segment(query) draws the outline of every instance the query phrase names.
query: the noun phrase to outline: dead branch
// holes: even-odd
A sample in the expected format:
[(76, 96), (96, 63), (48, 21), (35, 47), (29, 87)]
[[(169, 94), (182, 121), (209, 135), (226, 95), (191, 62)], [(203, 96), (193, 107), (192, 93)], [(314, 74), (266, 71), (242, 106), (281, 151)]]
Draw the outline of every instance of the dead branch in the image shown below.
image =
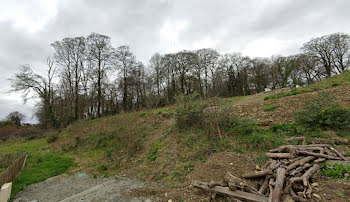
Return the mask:
[(271, 169), (267, 169), (267, 170), (252, 172), (253, 173), (247, 173), (242, 175), (243, 178), (253, 178), (262, 177), (268, 175), (272, 175), (273, 173)]
[(291, 153), (266, 153), (266, 156), (269, 158), (286, 158), (291, 159), (295, 157), (295, 155)]
[(324, 154), (318, 153), (309, 152), (305, 151), (299, 151), (296, 153), (300, 154), (304, 154), (305, 155), (319, 157), (329, 159), (336, 160), (338, 160), (342, 159), (340, 157), (336, 157)]
[(277, 169), (277, 174), (274, 188), (272, 192), (272, 198), (271, 198), (273, 202), (279, 202), (281, 197), (282, 189), (283, 189), (284, 181), (286, 174), (286, 169), (282, 167), (281, 167)]

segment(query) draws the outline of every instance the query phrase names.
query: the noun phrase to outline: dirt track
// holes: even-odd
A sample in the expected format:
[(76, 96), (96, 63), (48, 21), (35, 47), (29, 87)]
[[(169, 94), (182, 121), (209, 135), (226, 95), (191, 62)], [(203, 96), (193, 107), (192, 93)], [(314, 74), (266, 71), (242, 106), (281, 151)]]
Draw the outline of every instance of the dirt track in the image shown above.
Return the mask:
[(130, 190), (137, 188), (142, 188), (145, 184), (136, 180), (120, 177), (98, 178), (94, 179), (87, 176), (79, 178), (75, 176), (62, 175), (51, 178), (39, 183), (33, 184), (27, 187), (25, 191), (21, 192), (15, 197), (15, 201), (21, 202), (38, 201), (46, 202), (49, 201), (85, 201), (131, 201), (135, 202), (150, 201), (149, 199), (143, 198), (136, 198), (129, 195)]

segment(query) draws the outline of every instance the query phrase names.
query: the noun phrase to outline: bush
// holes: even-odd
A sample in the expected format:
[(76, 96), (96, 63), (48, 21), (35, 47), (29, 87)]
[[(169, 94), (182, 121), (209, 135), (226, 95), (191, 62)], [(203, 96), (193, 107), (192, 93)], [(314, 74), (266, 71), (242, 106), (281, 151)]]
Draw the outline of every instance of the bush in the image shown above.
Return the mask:
[(336, 100), (327, 93), (321, 93), (318, 97), (306, 102), (306, 106), (304, 110), (296, 112), (294, 116), (295, 123), (303, 125), (309, 127), (317, 128), (330, 129), (348, 129), (350, 126), (350, 109), (345, 108), (341, 106)]
[(0, 128), (3, 127), (10, 125), (13, 125), (13, 122), (11, 121), (0, 121)]
[(182, 128), (188, 128), (194, 126), (201, 126), (201, 120), (203, 112), (203, 111), (206, 107), (206, 106), (200, 99), (200, 98), (199, 94), (195, 93), (187, 95), (182, 95), (178, 97), (177, 96), (176, 103), (175, 118), (177, 126), (177, 127)]
[(48, 142), (49, 144), (55, 142), (58, 138), (58, 134), (54, 134), (50, 136), (49, 136), (47, 140), (47, 144)]

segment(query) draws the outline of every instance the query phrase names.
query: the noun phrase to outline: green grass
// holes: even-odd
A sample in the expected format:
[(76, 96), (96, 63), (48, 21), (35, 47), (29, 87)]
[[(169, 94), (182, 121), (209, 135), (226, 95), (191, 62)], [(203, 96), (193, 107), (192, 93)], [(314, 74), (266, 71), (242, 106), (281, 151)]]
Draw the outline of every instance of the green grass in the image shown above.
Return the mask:
[(29, 140), (22, 139), (15, 142), (0, 143), (0, 153), (6, 153), (25, 152), (32, 153), (36, 152), (41, 149), (45, 149), (46, 145), (46, 141), (43, 137), (43, 139)]
[(264, 155), (259, 155), (254, 157), (254, 162), (258, 164), (260, 166), (261, 166), (269, 159)]
[(262, 109), (265, 111), (274, 111), (280, 106), (270, 105), (269, 105), (265, 107)]
[(270, 100), (278, 99), (282, 97), (284, 97), (296, 95), (306, 92), (308, 91), (305, 91), (305, 88), (297, 88), (299, 89), (295, 89), (291, 91), (285, 91), (275, 94), (267, 96), (264, 99), (265, 101)]
[(24, 190), (27, 186), (31, 184), (40, 182), (48, 178), (59, 175), (67, 171), (69, 167), (73, 165), (73, 161), (71, 158), (60, 155), (62, 154), (48, 152), (46, 153), (39, 153), (33, 154), (28, 156), (25, 169), (21, 173), (14, 181), (11, 195), (14, 196), (20, 191)]
[(69, 167), (74, 164), (72, 158), (64, 156), (61, 154), (49, 152), (45, 152), (47, 149), (47, 142), (45, 138), (40, 139), (32, 140), (19, 139), (14, 142), (8, 142), (0, 145), (0, 153), (4, 153), (27, 152), (28, 156), (25, 167), (19, 176), (14, 180), (11, 196), (15, 196), (18, 192), (24, 190), (26, 186), (35, 183), (42, 181), (46, 179), (66, 172)]

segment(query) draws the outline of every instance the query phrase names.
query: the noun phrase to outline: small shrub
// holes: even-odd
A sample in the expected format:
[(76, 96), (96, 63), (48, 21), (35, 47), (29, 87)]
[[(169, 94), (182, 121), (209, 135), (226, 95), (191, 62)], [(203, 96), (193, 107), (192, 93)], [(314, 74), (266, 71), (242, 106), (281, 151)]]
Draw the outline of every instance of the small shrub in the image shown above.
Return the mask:
[(0, 121), (0, 128), (3, 127), (10, 125), (14, 125), (15, 124), (11, 121)]
[(58, 138), (58, 134), (54, 134), (50, 136), (49, 136), (47, 140), (47, 144), (48, 142), (49, 144), (55, 142)]
[(350, 109), (345, 108), (341, 106), (336, 100), (327, 93), (321, 93), (318, 97), (306, 102), (306, 106), (304, 110), (299, 111), (294, 115), (294, 119), (297, 124), (304, 125), (308, 127), (320, 128), (329, 129), (337, 129), (335, 130), (344, 129), (348, 129), (350, 126)]
[(201, 122), (201, 118), (204, 108), (205, 110), (206, 105), (201, 102), (199, 94), (195, 93), (187, 95), (182, 95), (178, 97), (177, 96), (176, 103), (175, 118), (177, 126), (180, 128), (188, 128), (194, 126), (200, 126)]
[(101, 164), (98, 168), (98, 171), (101, 172), (107, 171), (108, 167), (107, 166), (102, 164), (102, 166)]
[(280, 106), (270, 105), (269, 105), (265, 107), (262, 109), (265, 111), (274, 111)]
[(283, 144), (284, 138), (280, 135), (266, 131), (263, 131), (259, 132), (255, 132), (252, 134), (244, 136), (241, 138), (241, 142), (245, 144), (251, 149), (262, 149), (262, 150), (274, 148), (279, 146)]

